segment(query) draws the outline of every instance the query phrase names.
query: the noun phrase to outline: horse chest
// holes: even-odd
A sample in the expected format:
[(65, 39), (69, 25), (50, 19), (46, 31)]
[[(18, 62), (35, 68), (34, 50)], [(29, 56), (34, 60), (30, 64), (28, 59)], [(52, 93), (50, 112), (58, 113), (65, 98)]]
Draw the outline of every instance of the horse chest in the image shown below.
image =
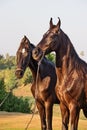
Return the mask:
[(46, 100), (46, 93), (43, 91), (41, 91), (43, 90), (39, 88), (42, 86), (38, 86), (36, 89), (36, 84), (34, 84), (36, 83), (32, 84), (31, 89), (31, 91), (34, 97), (38, 99), (38, 101), (41, 101), (42, 102)]
[(60, 83), (58, 80), (57, 90), (58, 96), (60, 100), (61, 101), (67, 104), (68, 104), (73, 101), (76, 102), (77, 102), (77, 100), (80, 96), (81, 98), (82, 91), (84, 87), (83, 81), (81, 76), (80, 78), (76, 72), (73, 72), (71, 75), (67, 76), (66, 76), (63, 78), (62, 79)]
[(47, 96), (48, 97), (50, 90), (50, 78), (51, 77), (47, 76), (39, 82), (38, 89), (39, 95), (42, 99), (46, 100)]

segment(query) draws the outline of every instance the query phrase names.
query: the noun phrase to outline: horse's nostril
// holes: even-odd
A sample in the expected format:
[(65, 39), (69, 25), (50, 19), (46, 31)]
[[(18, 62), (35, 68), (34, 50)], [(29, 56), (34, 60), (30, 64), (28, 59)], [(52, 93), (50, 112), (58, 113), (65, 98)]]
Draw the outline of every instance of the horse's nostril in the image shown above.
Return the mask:
[(23, 73), (25, 73), (21, 70), (16, 70), (15, 75), (18, 77), (16, 78), (20, 78), (23, 77)]
[(24, 75), (23, 74), (23, 71), (20, 71), (20, 76)]
[(36, 57), (38, 54), (39, 53), (37, 49), (34, 49), (32, 53), (33, 57)]
[(36, 52), (37, 56), (39, 54), (39, 50), (37, 50)]
[(32, 55), (35, 60), (39, 61), (41, 58), (43, 53), (39, 47), (35, 48), (32, 52)]
[(38, 55), (39, 52), (37, 48), (35, 51), (34, 49), (34, 54), (37, 55)]

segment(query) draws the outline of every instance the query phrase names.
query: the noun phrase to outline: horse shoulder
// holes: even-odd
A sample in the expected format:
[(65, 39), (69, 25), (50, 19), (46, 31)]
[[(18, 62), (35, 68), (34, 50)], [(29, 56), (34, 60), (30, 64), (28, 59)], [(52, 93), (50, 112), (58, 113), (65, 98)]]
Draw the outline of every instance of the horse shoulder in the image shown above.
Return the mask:
[(39, 87), (40, 91), (45, 91), (43, 90), (49, 89), (50, 81), (51, 81), (51, 77), (49, 76), (47, 76), (41, 80), (40, 85), (40, 89)]

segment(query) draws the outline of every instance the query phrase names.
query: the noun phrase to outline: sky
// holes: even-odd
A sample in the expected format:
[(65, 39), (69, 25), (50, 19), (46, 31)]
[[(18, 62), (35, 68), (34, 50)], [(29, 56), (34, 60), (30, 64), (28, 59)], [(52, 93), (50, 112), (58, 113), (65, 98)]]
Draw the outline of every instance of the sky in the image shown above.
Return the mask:
[(86, 62), (87, 60), (87, 0), (0, 0), (0, 54), (4, 55), (7, 53), (9, 53), (9, 55), (16, 55), (16, 52), (19, 46), (20, 42), (25, 34), (34, 45), (37, 45), (41, 39), (44, 33), (48, 30), (49, 26), (49, 22), (51, 17), (53, 18), (53, 22), (55, 25), (58, 21), (58, 17), (60, 17), (61, 21), (61, 28), (69, 37), (78, 54), (80, 54), (80, 52), (84, 51), (84, 56), (80, 58), (83, 58)]

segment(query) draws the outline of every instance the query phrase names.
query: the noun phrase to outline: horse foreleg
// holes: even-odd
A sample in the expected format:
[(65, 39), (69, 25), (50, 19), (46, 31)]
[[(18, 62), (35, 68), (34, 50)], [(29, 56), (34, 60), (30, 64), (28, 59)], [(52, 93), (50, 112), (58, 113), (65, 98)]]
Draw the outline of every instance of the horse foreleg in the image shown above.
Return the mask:
[(62, 130), (68, 130), (69, 118), (69, 111), (65, 105), (61, 102), (60, 105), (61, 112), (62, 118)]
[(78, 125), (79, 117), (80, 109), (77, 107), (73, 105), (72, 106), (70, 109), (70, 130), (77, 130), (78, 129)]
[(52, 130), (52, 120), (53, 108), (53, 104), (51, 104), (47, 102), (45, 104), (46, 117), (46, 123), (47, 129), (45, 130)]
[(44, 105), (39, 102), (36, 103), (40, 116), (41, 124), (41, 130), (46, 130), (46, 118), (45, 109)]

